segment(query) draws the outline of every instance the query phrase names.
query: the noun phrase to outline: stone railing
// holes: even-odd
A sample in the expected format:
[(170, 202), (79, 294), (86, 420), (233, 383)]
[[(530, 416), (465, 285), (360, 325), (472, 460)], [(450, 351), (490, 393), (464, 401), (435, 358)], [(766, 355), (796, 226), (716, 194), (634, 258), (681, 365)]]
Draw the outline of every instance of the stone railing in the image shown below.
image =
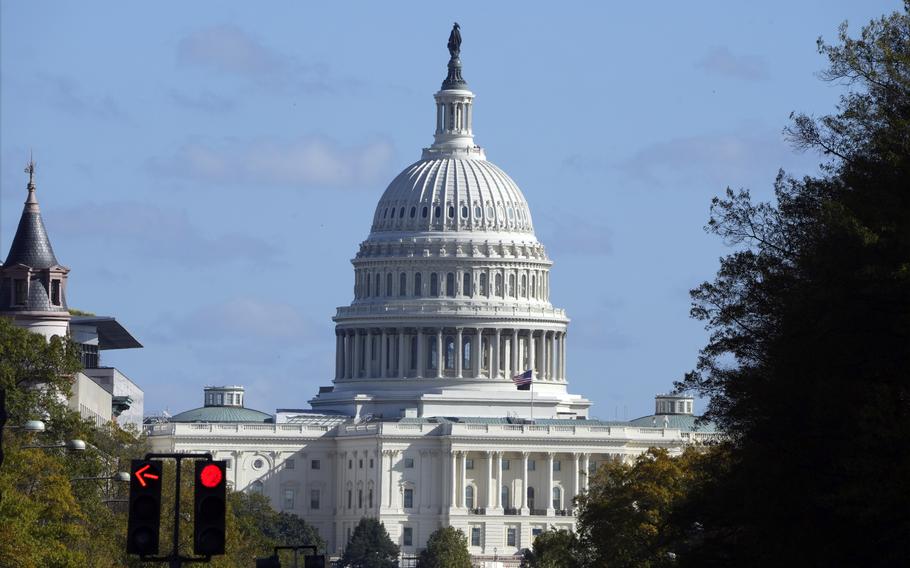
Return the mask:
[(258, 437), (266, 434), (272, 437), (306, 437), (310, 438), (324, 436), (335, 429), (335, 425), (303, 424), (215, 423), (163, 423), (144, 426), (144, 431), (150, 436), (167, 436), (171, 435), (188, 436), (209, 436), (214, 437), (226, 435), (244, 437)]
[(464, 303), (449, 303), (444, 301), (434, 302), (378, 303), (369, 303), (337, 307), (336, 318), (354, 317), (367, 315), (416, 316), (423, 314), (460, 316), (475, 317), (535, 317), (550, 318), (554, 317), (565, 318), (565, 310), (551, 307), (515, 304), (507, 305)]
[(687, 443), (692, 439), (689, 434), (714, 436), (712, 434), (683, 432), (678, 429), (644, 428), (629, 426), (578, 425), (502, 424), (467, 424), (453, 423), (448, 426), (451, 436), (478, 437), (499, 437), (562, 438), (569, 437), (601, 440), (606, 439), (653, 441), (661, 441)]

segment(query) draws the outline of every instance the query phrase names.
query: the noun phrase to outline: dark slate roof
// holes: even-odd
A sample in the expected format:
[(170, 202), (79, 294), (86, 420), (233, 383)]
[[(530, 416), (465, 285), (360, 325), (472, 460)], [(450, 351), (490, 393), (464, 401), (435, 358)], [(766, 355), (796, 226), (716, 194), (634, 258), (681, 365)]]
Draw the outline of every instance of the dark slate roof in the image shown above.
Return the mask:
[(99, 343), (99, 349), (103, 350), (114, 349), (137, 348), (143, 347), (115, 318), (108, 316), (73, 316), (71, 319), (71, 324), (76, 325), (85, 325), (94, 326), (98, 335)]
[(34, 269), (44, 269), (59, 265), (54, 253), (43, 222), (35, 195), (34, 185), (29, 186), (29, 198), (26, 203), (7, 257), (4, 266), (8, 267), (18, 264), (26, 265)]
[(168, 422), (197, 422), (210, 423), (231, 422), (260, 423), (271, 422), (272, 415), (252, 409), (240, 407), (218, 406), (206, 406), (182, 412), (170, 418)]

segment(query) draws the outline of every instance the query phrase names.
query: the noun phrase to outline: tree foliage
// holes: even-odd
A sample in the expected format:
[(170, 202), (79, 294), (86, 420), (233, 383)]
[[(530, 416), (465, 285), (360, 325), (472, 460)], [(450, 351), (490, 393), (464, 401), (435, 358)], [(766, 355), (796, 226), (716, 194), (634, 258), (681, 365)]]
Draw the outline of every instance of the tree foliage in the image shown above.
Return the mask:
[(910, 219), (910, 2), (903, 11), (869, 23), (855, 40), (842, 25), (838, 45), (817, 44), (830, 63), (822, 78), (849, 86), (834, 115), (818, 118), (796, 114), (787, 134), (798, 147), (821, 152), (827, 159), (821, 176), (796, 179), (780, 173), (775, 184), (776, 203), (754, 203), (747, 190), (731, 191), (713, 201), (708, 229), (737, 249), (722, 259), (716, 278), (692, 291), (692, 316), (705, 321), (710, 334), (695, 367), (677, 386), (711, 398), (707, 414), (731, 437), (724, 460), (707, 461), (679, 517), (702, 528), (700, 536), (680, 558), (683, 564), (748, 566), (800, 562), (807, 565), (897, 565), (910, 554), (910, 449)]
[(379, 520), (372, 518), (362, 518), (354, 530), (341, 558), (341, 566), (353, 568), (398, 568), (399, 547), (392, 542), (384, 526)]
[(427, 546), (420, 554), (418, 564), (419, 568), (471, 568), (470, 555), (465, 534), (460, 530), (450, 526), (446, 526), (436, 530), (432, 533), (427, 542)]
[(573, 568), (584, 565), (579, 560), (580, 548), (576, 535), (564, 529), (557, 530), (553, 529), (542, 532), (534, 539), (531, 549), (526, 549), (523, 554), (521, 562), (521, 568)]

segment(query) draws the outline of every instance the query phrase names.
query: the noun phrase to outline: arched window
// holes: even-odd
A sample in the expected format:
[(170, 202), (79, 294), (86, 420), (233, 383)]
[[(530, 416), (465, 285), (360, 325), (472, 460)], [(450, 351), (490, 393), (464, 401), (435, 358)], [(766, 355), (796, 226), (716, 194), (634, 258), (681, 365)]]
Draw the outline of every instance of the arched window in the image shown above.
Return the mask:
[(430, 279), (430, 297), (437, 297), (439, 294), (439, 290), (438, 273), (432, 273)]
[(434, 217), (437, 218), (437, 219), (441, 217), (441, 207), (437, 205), (437, 206), (434, 207)]
[(535, 489), (530, 485), (527, 489), (527, 507), (533, 510), (535, 507)]
[(399, 278), (399, 296), (407, 296), (407, 277), (406, 273), (402, 272)]
[(511, 509), (510, 498), (510, 491), (508, 485), (503, 485), (501, 491), (501, 505), (503, 509)]
[(410, 349), (411, 355), (410, 360), (410, 364), (409, 368), (416, 371), (418, 359), (418, 339), (416, 335), (411, 337), (411, 342)]
[(434, 337), (429, 343), (429, 347), (427, 351), (427, 368), (432, 370), (436, 370), (437, 368), (438, 353), (437, 348), (437, 342)]
[(558, 510), (562, 510), (562, 493), (560, 487), (553, 487), (552, 500), (553, 509)]
[(387, 273), (386, 282), (386, 296), (392, 296), (393, 294), (392, 286), (393, 282), (392, 274), (391, 273)]
[(461, 210), (461, 217), (465, 219), (469, 218), (468, 217), (469, 211), (467, 206), (466, 205), (462, 205)]
[(515, 274), (510, 274), (508, 281), (508, 294), (506, 294), (510, 297), (514, 297), (515, 293), (515, 285), (516, 279)]
[(414, 279), (414, 296), (418, 297), (422, 296), (422, 273), (416, 273)]
[(520, 296), (523, 298), (527, 297), (527, 276), (524, 274), (522, 274), (521, 279)]
[(390, 213), (391, 213), (390, 218), (393, 219), (395, 218), (396, 210), (394, 207), (392, 207)]
[[(401, 207), (399, 212), (399, 216), (400, 218), (404, 218), (405, 214), (405, 208), (403, 207)], [(415, 216), (414, 215), (412, 211), (411, 217)], [(413, 212), (413, 207), (412, 210)]]
[(362, 295), (369, 298), (371, 290), (371, 276), (368, 272), (365, 276), (365, 280), (363, 288), (363, 292)]
[(378, 298), (381, 294), (380, 286), (381, 288), (381, 275), (377, 272), (374, 277), (374, 296)]
[(259, 480), (255, 480), (250, 486), (250, 492), (255, 494), (259, 494), (259, 495), (263, 494), (263, 483)]
[(474, 215), (475, 219), (480, 219), (482, 216), (482, 210), (480, 206), (475, 206), (474, 211)]
[(495, 276), (494, 295), (497, 297), (502, 297), (503, 293), (503, 277), (502, 273), (497, 273)]
[(446, 280), (446, 295), (449, 297), (454, 298), (456, 295), (455, 277), (454, 273), (449, 272), (451, 273), (447, 273)]
[(471, 509), (475, 508), (475, 493), (473, 485), (467, 485), (465, 488), (465, 502), (466, 508)]
[(428, 214), (428, 209), (425, 205), (422, 209), (422, 210), (421, 214), (423, 218), (427, 218)]
[(473, 354), (471, 350), (472, 344), (469, 337), (463, 337), (463, 343), (461, 352), (462, 354), (462, 369), (471, 369), (473, 364), (472, 360)]
[(456, 354), (455, 347), (455, 342), (453, 337), (447, 336), (445, 339), (445, 356), (444, 365), (445, 369), (450, 370), (455, 369)]
[(537, 298), (536, 283), (536, 276), (532, 273), (530, 280), (531, 297), (533, 298)]
[(450, 205), (448, 208), (448, 218), (452, 219), (455, 215), (455, 207)]
[(480, 295), (484, 297), (488, 296), (488, 278), (486, 273), (481, 273), (479, 278), (480, 284)]
[(416, 207), (412, 207), (410, 211), (410, 218), (414, 218), (416, 214)]
[(466, 271), (463, 275), (463, 279), (462, 286), (463, 287), (462, 294), (463, 296), (470, 297), (472, 296), (471, 277), (471, 273)]

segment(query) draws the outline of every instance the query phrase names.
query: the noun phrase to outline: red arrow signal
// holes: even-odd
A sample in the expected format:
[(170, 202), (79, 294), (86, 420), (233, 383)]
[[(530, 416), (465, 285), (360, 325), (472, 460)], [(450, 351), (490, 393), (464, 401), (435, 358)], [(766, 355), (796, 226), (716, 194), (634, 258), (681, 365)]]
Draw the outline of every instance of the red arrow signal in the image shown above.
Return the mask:
[(147, 486), (145, 479), (159, 479), (158, 475), (151, 473), (144, 473), (152, 466), (148, 463), (135, 472), (136, 478), (143, 488)]

